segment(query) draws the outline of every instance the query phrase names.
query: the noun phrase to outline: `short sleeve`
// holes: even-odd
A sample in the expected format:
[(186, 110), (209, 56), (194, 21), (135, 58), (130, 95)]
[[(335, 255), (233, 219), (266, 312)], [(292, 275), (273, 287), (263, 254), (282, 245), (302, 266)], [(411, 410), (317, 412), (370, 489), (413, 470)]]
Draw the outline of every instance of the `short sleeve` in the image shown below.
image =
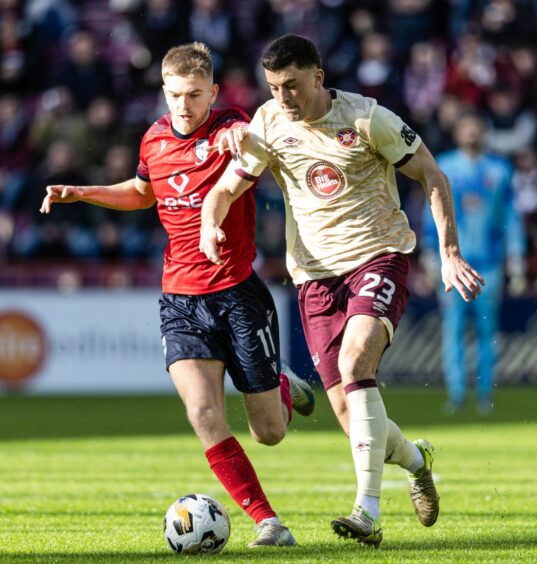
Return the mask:
[(390, 164), (395, 165), (403, 160), (408, 155), (413, 155), (416, 151), (421, 143), (421, 139), (418, 134), (405, 124), (401, 118), (383, 106), (375, 105), (370, 118), (370, 140), (372, 148), (383, 156)]
[(244, 141), (241, 161), (239, 170), (245, 173), (240, 175), (251, 179), (259, 177), (264, 170), (268, 165), (269, 158), (266, 147), (265, 127), (262, 110), (257, 111), (248, 127), (248, 135)]
[(138, 166), (136, 172), (136, 176), (142, 180), (146, 182), (150, 182), (150, 178), (149, 169), (145, 155), (145, 135), (140, 146), (139, 161)]

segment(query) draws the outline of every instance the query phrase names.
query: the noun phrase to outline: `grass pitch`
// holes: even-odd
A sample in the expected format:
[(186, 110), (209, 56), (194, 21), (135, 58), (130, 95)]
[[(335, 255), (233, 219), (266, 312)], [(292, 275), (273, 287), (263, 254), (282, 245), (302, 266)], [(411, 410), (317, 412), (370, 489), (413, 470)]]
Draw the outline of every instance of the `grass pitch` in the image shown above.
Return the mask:
[[(495, 415), (479, 419), (469, 411), (451, 418), (441, 415), (442, 395), (438, 392), (384, 391), (389, 414), (401, 424), (408, 438), (426, 437), (436, 446), (435, 474), (441, 499), (440, 519), (432, 529), (422, 528), (412, 512), (404, 471), (387, 465), (381, 507), (385, 539), (378, 550), (363, 548), (353, 542), (336, 539), (328, 524), (335, 515), (349, 512), (354, 499), (355, 477), (347, 440), (339, 430), (320, 391), (318, 411), (308, 421), (296, 416), (288, 437), (277, 447), (258, 446), (246, 433), (240, 398), (229, 398), (228, 411), (232, 425), (255, 466), (273, 506), (298, 539), (298, 547), (248, 550), (245, 545), (254, 538), (252, 523), (234, 503), (209, 471), (201, 448), (187, 426), (180, 402), (177, 398), (31, 398), (5, 397), (0, 399), (0, 562), (155, 562), (159, 561), (264, 562), (537, 562), (537, 459), (535, 409), (537, 394), (534, 390), (511, 389), (499, 393)], [(222, 554), (212, 557), (180, 557), (169, 551), (162, 534), (162, 520), (167, 507), (176, 497), (191, 492), (208, 493), (223, 502), (230, 514), (233, 532)]]

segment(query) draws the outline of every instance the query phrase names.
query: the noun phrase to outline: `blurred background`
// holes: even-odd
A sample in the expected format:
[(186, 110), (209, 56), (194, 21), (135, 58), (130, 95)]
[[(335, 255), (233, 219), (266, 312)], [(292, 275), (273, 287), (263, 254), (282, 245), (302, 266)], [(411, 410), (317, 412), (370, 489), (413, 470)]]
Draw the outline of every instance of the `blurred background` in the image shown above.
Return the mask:
[[(238, 105), (252, 114), (269, 96), (258, 61), (262, 49), (273, 38), (292, 31), (313, 38), (323, 58), (327, 86), (354, 91), (373, 97), (400, 116), (420, 134), (435, 156), (456, 147), (452, 129), (467, 109), (478, 109), (485, 118), (487, 148), (508, 160), (512, 168), (511, 197), (523, 227), (523, 255), (513, 269), (502, 269), (500, 331), (493, 339), (499, 352), (496, 385), (537, 384), (537, 0), (91, 0), (0, 0), (0, 389), (2, 394), (156, 393), (173, 391), (164, 368), (160, 342), (158, 311), (162, 254), (166, 240), (155, 209), (122, 213), (86, 205), (56, 206), (49, 217), (38, 214), (47, 184), (112, 184), (134, 176), (142, 134), (166, 109), (161, 89), (160, 60), (171, 46), (198, 39), (211, 46), (220, 90), (217, 106)], [(441, 320), (430, 256), (423, 258), (424, 192), (419, 185), (399, 176), (401, 203), (419, 240), (410, 276), (411, 303), (380, 370), (384, 386), (405, 384), (442, 390)], [(282, 333), (282, 351), (302, 377), (314, 374), (300, 326), (295, 293), (285, 268), (284, 209), (278, 186), (265, 174), (257, 192), (257, 272), (270, 284), (277, 302)], [(468, 357), (478, 356), (471, 325), (466, 336)]]

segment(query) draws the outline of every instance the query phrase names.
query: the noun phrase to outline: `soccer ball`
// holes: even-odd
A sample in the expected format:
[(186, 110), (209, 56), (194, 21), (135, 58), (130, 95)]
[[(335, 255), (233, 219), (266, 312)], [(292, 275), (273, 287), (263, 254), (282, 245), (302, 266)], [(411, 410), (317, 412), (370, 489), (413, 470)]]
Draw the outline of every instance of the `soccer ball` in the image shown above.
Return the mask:
[(224, 507), (217, 501), (209, 496), (202, 494), (190, 494), (176, 500), (169, 508), (164, 519), (164, 535), (171, 549), (177, 553), (190, 554), (207, 553), (216, 554), (223, 549), (230, 535), (230, 522), (228, 514)]

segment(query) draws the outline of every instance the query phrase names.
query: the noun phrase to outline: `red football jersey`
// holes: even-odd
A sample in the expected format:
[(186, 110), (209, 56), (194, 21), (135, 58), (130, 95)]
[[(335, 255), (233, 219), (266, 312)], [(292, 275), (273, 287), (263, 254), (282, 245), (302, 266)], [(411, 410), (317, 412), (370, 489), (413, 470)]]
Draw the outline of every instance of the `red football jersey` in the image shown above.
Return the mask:
[(190, 135), (182, 135), (173, 128), (170, 113), (166, 114), (152, 125), (142, 139), (137, 176), (143, 180), (151, 183), (157, 202), (159, 217), (168, 235), (168, 244), (164, 252), (163, 292), (168, 293), (195, 295), (210, 293), (234, 286), (247, 278), (252, 273), (252, 262), (255, 257), (254, 233), (255, 229), (255, 206), (253, 190), (249, 190), (233, 203), (222, 226), (227, 238), (221, 249), (222, 266), (214, 265), (199, 249), (199, 238), (201, 222), (201, 209), (204, 198), (222, 174), (230, 160), (229, 152), (219, 156), (218, 151), (207, 153), (207, 146), (215, 144), (222, 132), (232, 127), (250, 122), (248, 116), (237, 108), (221, 110), (212, 109), (208, 120)]

